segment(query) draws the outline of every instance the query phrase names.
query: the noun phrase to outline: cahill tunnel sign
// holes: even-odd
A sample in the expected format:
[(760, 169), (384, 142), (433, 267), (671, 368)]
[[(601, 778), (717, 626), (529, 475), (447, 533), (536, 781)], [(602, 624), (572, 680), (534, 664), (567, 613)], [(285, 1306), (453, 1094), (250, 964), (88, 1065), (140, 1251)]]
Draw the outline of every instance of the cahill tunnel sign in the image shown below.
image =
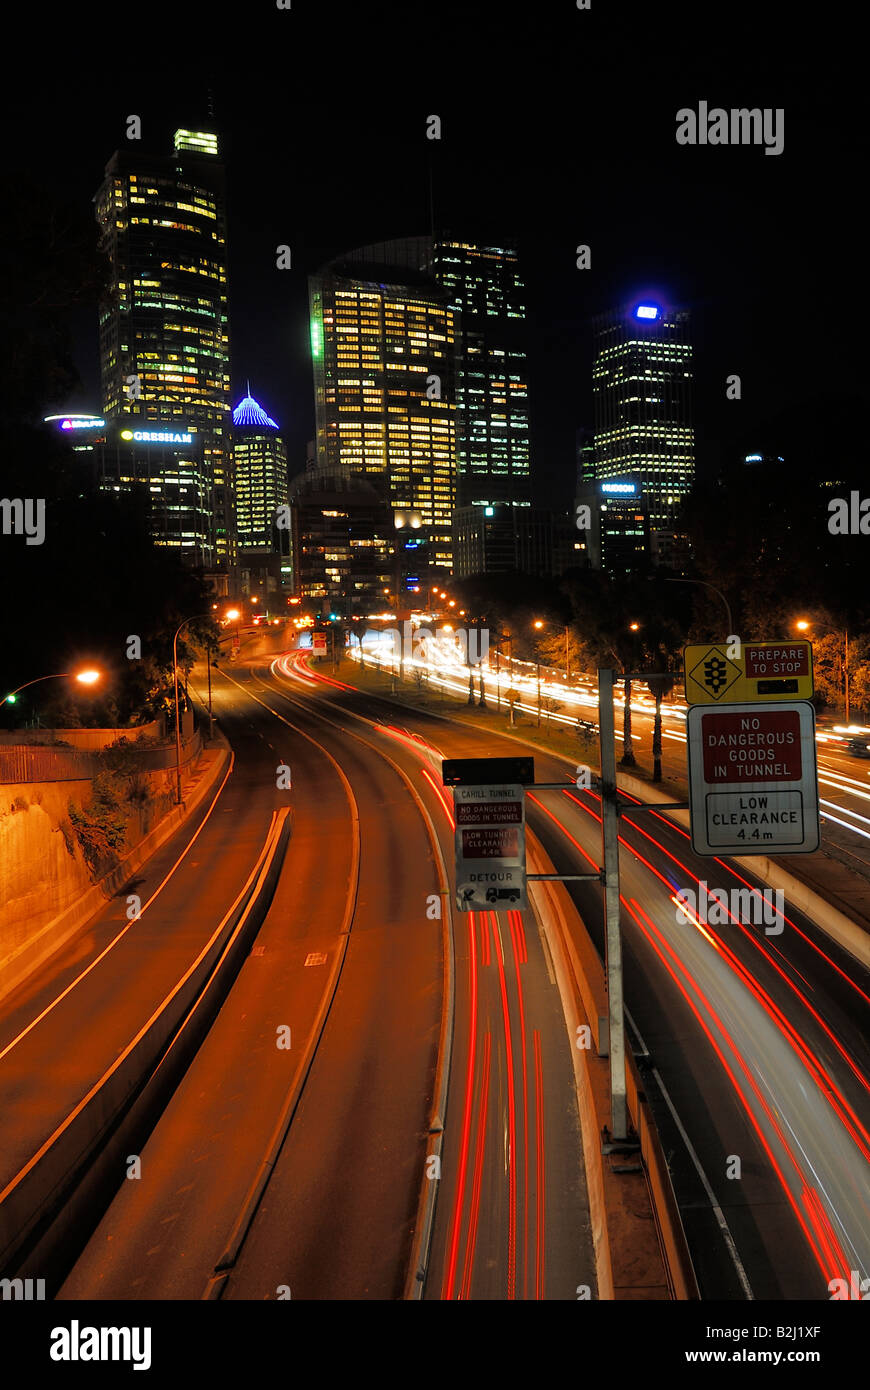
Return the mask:
[(521, 784), (495, 785), (454, 786), (456, 884), (457, 888), (457, 905), (460, 911), (526, 909), (524, 788)]
[(801, 853), (814, 851), (819, 846), (819, 816), (815, 737), (815, 711), (810, 703), (743, 704), (715, 710), (696, 705), (687, 715), (691, 828), (693, 849), (700, 855)]

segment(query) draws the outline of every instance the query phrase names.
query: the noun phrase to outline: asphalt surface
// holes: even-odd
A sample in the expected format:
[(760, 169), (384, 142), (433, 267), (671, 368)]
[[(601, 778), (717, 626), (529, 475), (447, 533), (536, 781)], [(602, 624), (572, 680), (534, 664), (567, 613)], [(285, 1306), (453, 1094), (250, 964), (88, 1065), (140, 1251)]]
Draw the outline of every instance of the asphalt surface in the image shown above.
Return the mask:
[[(657, 813), (641, 813), (634, 829), (623, 827), (622, 878), (626, 1003), (637, 1030), (633, 1037), (665, 1143), (704, 1297), (828, 1298), (828, 1281), (856, 1268), (868, 1273), (870, 1222), (870, 1080), (870, 983), (867, 972), (786, 901), (781, 932), (769, 933), (739, 904), (747, 923), (726, 919), (724, 927), (677, 921), (674, 893), (704, 880), (710, 890), (765, 886), (726, 861), (692, 856), (686, 834)], [(528, 818), (560, 872), (586, 872), (601, 862), (600, 831), (594, 796), (545, 791), (527, 807)], [(395, 720), (458, 757), (521, 749), (463, 724), (452, 725), (403, 708)], [(568, 885), (601, 951), (602, 904), (598, 886)], [(566, 777), (566, 762), (535, 754), (536, 781)]]
[[(0, 1098), (11, 1121), (0, 1158), (7, 1184), (140, 1025), (222, 916), (256, 861), (274, 808), (291, 801), (295, 826), (270, 913), (209, 1035), (145, 1146), (139, 1180), (119, 1172), (117, 1190), (60, 1294), (64, 1298), (401, 1298), (421, 1191), (443, 1001), (444, 931), (426, 909), (443, 888), (433, 834), (452, 873), (451, 799), (441, 786), (439, 757), (519, 752), (518, 744), (351, 689), (326, 666), (296, 657), (240, 663), (215, 679), (216, 712), (235, 752), (234, 771), (193, 846), (135, 927), (97, 958), (126, 924), (124, 897), (10, 1002), (0, 1021)], [(867, 974), (786, 902), (784, 931), (768, 934), (760, 923), (679, 921), (674, 896), (680, 888), (762, 888), (727, 862), (693, 857), (684, 833), (656, 812), (622, 824), (623, 935), (629, 1031), (661, 1131), (704, 1298), (827, 1298), (829, 1278), (870, 1273), (870, 984)], [(595, 1283), (570, 1047), (548, 956), (532, 913), (454, 913), (455, 1022), (442, 1160), (425, 1297), (439, 1299), (576, 1298), (576, 1286)], [(528, 795), (527, 818), (560, 872), (588, 872), (602, 857), (595, 796), (568, 789)], [(142, 871), (142, 901), (163, 881), (191, 834), (186, 827)], [(601, 892), (596, 884), (568, 885), (594, 938), (600, 938)], [(567, 781), (567, 763), (535, 749), (536, 781)], [(277, 764), (292, 766), (292, 791), (276, 788)]]

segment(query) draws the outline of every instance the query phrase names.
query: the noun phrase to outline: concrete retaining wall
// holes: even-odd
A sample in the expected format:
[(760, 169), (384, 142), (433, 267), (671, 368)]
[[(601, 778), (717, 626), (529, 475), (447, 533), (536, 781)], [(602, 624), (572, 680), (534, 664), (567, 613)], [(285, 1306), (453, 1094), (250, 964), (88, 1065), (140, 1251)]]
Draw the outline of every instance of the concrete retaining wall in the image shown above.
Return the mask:
[[(133, 742), (140, 737), (159, 738), (165, 735), (165, 722), (162, 717), (149, 723), (129, 728), (75, 729), (53, 729), (43, 728), (27, 730), (0, 731), (0, 746), (52, 746), (56, 744), (66, 745), (79, 750), (99, 750), (125, 738)], [(188, 721), (192, 720), (192, 711), (187, 711)], [(186, 734), (190, 731), (185, 727)]]
[[(199, 805), (226, 766), (229, 757), (228, 747), (215, 748), (214, 763), (198, 783), (185, 806), (174, 807), (175, 770), (146, 773), (152, 792), (152, 801), (130, 817), (127, 836), (128, 849), (116, 865), (96, 882), (69, 821), (68, 802), (86, 803), (93, 794), (90, 781), (3, 786), (0, 803), (0, 874), (3, 895), (0, 901), (0, 999), (10, 993), (61, 946), (120, 889), (123, 884)], [(194, 767), (202, 754), (198, 737), (188, 751)]]

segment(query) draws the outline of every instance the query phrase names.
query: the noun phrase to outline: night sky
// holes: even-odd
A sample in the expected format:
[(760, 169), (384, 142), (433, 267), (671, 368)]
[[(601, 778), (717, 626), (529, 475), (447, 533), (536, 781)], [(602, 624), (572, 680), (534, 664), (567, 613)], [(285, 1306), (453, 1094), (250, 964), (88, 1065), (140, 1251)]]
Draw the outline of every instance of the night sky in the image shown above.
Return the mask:
[[(210, 86), (228, 175), (233, 404), (250, 378), (253, 393), (280, 423), (288, 441), (291, 474), (301, 470), (313, 420), (306, 276), (327, 258), (366, 242), (428, 231), (430, 170), (437, 223), (472, 237), (518, 237), (528, 287), (533, 466), (539, 502), (567, 507), (573, 495), (575, 430), (592, 422), (590, 315), (645, 290), (692, 309), (696, 356), (695, 419), (698, 469), (706, 473), (749, 449), (807, 458), (852, 446), (868, 394), (855, 270), (863, 250), (866, 148), (843, 36), (820, 31), (821, 15), (805, 31), (791, 4), (623, 4), (594, 0), (588, 13), (569, 0), (533, 4), (333, 4), (323, 0), (295, 0), (286, 12), (265, 0), (240, 5), (106, 6), (100, 0), (84, 12), (32, 8), (22, 50), (34, 54), (27, 90), (4, 96), (8, 177), (18, 165), (60, 196), (88, 206), (131, 112), (143, 117), (144, 144), (168, 152), (176, 125), (205, 123)], [(676, 111), (704, 100), (711, 106), (784, 107), (785, 152), (773, 157), (758, 147), (680, 147), (675, 141)], [(96, 315), (80, 312), (72, 325), (83, 386), (67, 407), (100, 409)], [(431, 112), (442, 118), (442, 141), (427, 142), (424, 123)], [(742, 376), (743, 400), (726, 401), (725, 377)], [(278, 243), (292, 247), (293, 270), (274, 268)], [(592, 270), (575, 269), (575, 246), (592, 247)]]

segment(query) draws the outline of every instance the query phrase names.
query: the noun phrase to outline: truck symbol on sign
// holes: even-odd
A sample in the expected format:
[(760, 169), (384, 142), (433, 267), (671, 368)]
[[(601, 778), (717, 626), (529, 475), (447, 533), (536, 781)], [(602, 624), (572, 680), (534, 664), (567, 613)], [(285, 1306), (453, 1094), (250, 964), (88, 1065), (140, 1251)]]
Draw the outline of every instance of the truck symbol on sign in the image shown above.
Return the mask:
[(490, 903), (496, 903), (497, 901), (504, 900), (515, 902), (519, 900), (521, 895), (519, 888), (498, 889), (491, 887), (486, 890), (486, 900)]

